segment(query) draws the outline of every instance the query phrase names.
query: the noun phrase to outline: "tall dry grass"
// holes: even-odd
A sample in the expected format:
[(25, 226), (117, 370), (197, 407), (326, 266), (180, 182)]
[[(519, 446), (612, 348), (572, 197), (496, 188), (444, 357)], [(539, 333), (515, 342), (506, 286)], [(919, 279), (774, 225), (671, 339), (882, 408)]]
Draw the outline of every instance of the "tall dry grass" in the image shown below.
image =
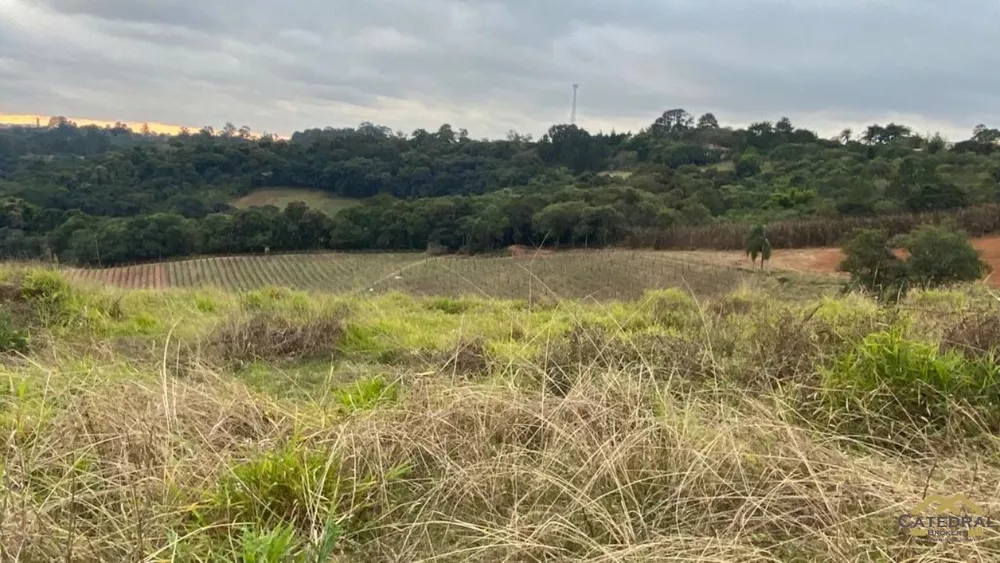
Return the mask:
[[(847, 414), (822, 399), (823, 370), (889, 326), (908, 326), (907, 339), (933, 339), (964, 321), (942, 321), (939, 311), (904, 321), (862, 299), (830, 300), (798, 309), (746, 291), (706, 304), (669, 291), (621, 310), (572, 308), (568, 333), (546, 333), (537, 354), (504, 358), (486, 341), (476, 341), (476, 368), (458, 377), (454, 355), (421, 355), (421, 363), (369, 363), (358, 380), (306, 399), (283, 397), (249, 388), (226, 361), (167, 332), (150, 336), (149, 352), (136, 352), (108, 339), (97, 363), (69, 344), (69, 334), (28, 354), (5, 359), (0, 380), (3, 492), (0, 502), (0, 560), (8, 561), (707, 561), (1000, 561), (1000, 543), (994, 534), (973, 542), (933, 545), (899, 531), (896, 519), (930, 493), (962, 493), (990, 511), (997, 510), (998, 442), (988, 433), (971, 435), (967, 426), (900, 418), (872, 402), (858, 401)], [(981, 421), (990, 405), (975, 403), (954, 411), (954, 419)], [(246, 330), (239, 347), (270, 334)], [(563, 309), (522, 313), (548, 319)], [(214, 321), (225, 332), (230, 313), (220, 313)], [(524, 340), (538, 336), (525, 320)], [(365, 318), (344, 317), (348, 330)]]

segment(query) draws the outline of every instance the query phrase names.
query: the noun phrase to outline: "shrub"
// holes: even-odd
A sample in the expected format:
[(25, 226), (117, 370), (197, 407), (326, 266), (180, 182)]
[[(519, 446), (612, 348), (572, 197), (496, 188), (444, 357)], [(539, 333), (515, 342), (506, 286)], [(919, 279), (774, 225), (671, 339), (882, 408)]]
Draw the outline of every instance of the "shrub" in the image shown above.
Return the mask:
[[(850, 273), (852, 284), (874, 292), (879, 297), (884, 299), (901, 297), (911, 285), (927, 288), (980, 279), (988, 269), (964, 234), (952, 224), (942, 226), (924, 225), (907, 235), (890, 240), (887, 231), (864, 229), (858, 232), (844, 247), (845, 259), (840, 266), (840, 270)], [(907, 252), (906, 262), (897, 257), (893, 249), (897, 244)]]
[(909, 255), (906, 263), (910, 282), (921, 287), (933, 287), (962, 282), (979, 280), (988, 270), (988, 266), (980, 259), (978, 251), (970, 244), (965, 234), (952, 224), (940, 226), (925, 225), (918, 228), (907, 236), (901, 237), (902, 246), (906, 249)]
[(862, 229), (843, 247), (845, 258), (838, 268), (842, 271), (849, 273), (852, 285), (873, 292), (878, 298), (889, 299), (902, 296), (906, 291), (907, 271), (906, 264), (893, 253), (888, 233), (884, 230)]

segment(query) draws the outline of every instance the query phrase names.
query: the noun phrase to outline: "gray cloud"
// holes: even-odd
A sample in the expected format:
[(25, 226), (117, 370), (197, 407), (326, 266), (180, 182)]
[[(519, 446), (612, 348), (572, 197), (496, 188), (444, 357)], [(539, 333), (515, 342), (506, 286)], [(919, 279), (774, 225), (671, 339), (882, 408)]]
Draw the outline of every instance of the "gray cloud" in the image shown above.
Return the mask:
[(435, 128), (443, 122), (469, 129), (474, 136), (499, 136), (511, 128), (536, 134), (568, 118), (572, 83), (580, 83), (580, 124), (590, 128), (638, 129), (669, 107), (715, 112), (725, 124), (783, 117), (827, 133), (836, 128), (892, 119), (905, 120), (919, 130), (939, 130), (957, 139), (979, 122), (1000, 124), (1000, 78), (995, 73), (1000, 11), (991, 0), (930, 1), (848, 0), (545, 0), (365, 0), (212, 0), (0, 0), (0, 111), (199, 125), (233, 122), (285, 134), (304, 127), (353, 125), (365, 119), (398, 129)]

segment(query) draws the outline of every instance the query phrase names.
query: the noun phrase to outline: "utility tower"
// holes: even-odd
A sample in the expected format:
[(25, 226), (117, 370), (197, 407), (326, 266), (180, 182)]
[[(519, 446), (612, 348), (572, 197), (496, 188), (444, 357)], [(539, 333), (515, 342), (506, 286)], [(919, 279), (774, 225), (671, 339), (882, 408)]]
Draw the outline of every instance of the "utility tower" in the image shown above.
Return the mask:
[(570, 123), (574, 125), (576, 120), (577, 106), (577, 91), (580, 84), (573, 84), (573, 98), (571, 116)]

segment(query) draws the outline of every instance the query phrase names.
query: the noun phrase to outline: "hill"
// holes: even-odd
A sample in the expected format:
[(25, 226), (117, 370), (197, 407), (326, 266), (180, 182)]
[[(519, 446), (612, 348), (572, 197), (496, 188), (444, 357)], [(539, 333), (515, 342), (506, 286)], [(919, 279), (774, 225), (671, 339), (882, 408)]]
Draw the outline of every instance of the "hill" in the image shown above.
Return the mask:
[[(792, 246), (832, 245), (857, 225), (881, 221), (904, 227), (952, 214), (994, 206), (991, 220), (962, 224), (978, 235), (997, 230), (995, 207), (1000, 198), (1000, 130), (978, 126), (968, 140), (950, 145), (939, 137), (918, 135), (900, 124), (874, 124), (858, 135), (847, 131), (836, 139), (823, 139), (785, 119), (752, 123), (744, 128), (721, 127), (712, 113), (696, 118), (680, 108), (666, 111), (638, 133), (592, 133), (572, 125), (555, 125), (539, 140), (512, 132), (506, 139), (476, 140), (446, 124), (434, 132), (418, 130), (406, 135), (367, 122), (355, 128), (306, 129), (283, 141), (231, 125), (171, 136), (131, 131), (124, 123), (103, 129), (55, 119), (48, 128), (11, 128), (0, 131), (0, 258), (58, 259), (68, 265), (111, 265), (189, 256), (320, 250), (425, 250), (486, 252), (511, 245), (565, 247), (613, 246), (625, 243), (646, 247), (737, 248), (748, 223), (785, 224)], [(246, 193), (266, 194), (275, 189), (316, 190), (332, 201), (356, 200), (362, 202), (331, 216), (307, 207), (233, 209), (232, 203)]]
[(417, 297), (401, 294), (309, 295), (279, 288), (237, 294), (208, 289), (147, 292), (69, 285), (49, 271), (5, 269), (0, 289), (4, 313), (0, 327), (0, 458), (5, 502), (0, 503), (0, 547), (20, 560), (471, 561), (959, 561), (1000, 559), (992, 529), (979, 539), (964, 528), (948, 530), (972, 541), (935, 542), (915, 537), (921, 500), (961, 494), (987, 514), (998, 510), (994, 484), (1000, 477), (997, 425), (997, 301), (976, 291), (912, 293), (898, 309), (884, 309), (858, 296), (789, 302), (744, 289), (696, 301), (682, 290), (659, 291), (613, 305), (565, 299), (526, 308), (524, 301)]

